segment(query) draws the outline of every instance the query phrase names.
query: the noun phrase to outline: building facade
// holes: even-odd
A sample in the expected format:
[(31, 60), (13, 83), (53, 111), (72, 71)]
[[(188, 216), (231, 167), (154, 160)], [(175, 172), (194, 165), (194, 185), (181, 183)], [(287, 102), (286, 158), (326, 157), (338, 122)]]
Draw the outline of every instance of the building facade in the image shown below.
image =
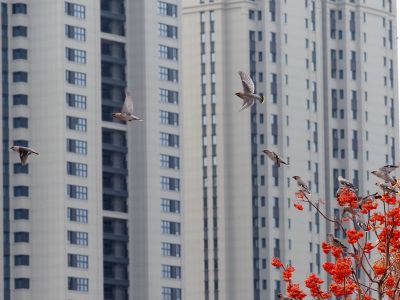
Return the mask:
[[(1, 113), (3, 118), (1, 163), (3, 167), (1, 196), (3, 204), (1, 228), (3, 232), (1, 282), (2, 299), (182, 299), (181, 201), (180, 138), (180, 12), (179, 1), (130, 1), (122, 0), (100, 1), (20, 1), (2, 1), (2, 102)], [(134, 100), (135, 114), (143, 118), (144, 122), (123, 123), (112, 119), (111, 113), (121, 110), (126, 91), (130, 91)], [(28, 146), (40, 151), (40, 156), (31, 157), (27, 166), (20, 165), (18, 155), (9, 150), (12, 144)]]
[[(312, 272), (322, 276), (320, 244), (326, 237), (327, 231), (340, 235), (326, 224), (307, 206), (301, 214), (293, 207), (295, 184), (291, 176), (300, 175), (309, 185), (315, 200), (321, 199), (325, 201), (324, 209), (333, 216), (339, 213), (333, 202), (339, 174), (349, 178), (359, 187), (361, 193), (375, 192), (374, 179), (369, 172), (381, 166), (398, 161), (398, 105), (397, 82), (396, 8), (394, 1), (351, 0), (341, 1), (286, 0), (278, 1), (188, 0), (183, 3), (183, 94), (184, 128), (183, 160), (185, 179), (183, 187), (185, 236), (184, 241), (185, 257), (184, 287), (186, 299), (273, 299), (284, 289), (279, 272), (270, 266), (271, 257), (277, 257), (296, 266), (295, 278), (301, 278)], [(238, 70), (249, 72), (255, 82), (257, 92), (266, 95), (266, 103), (238, 113), (242, 101), (233, 94), (242, 89)], [(280, 154), (291, 165), (277, 168), (261, 153), (266, 147)]]

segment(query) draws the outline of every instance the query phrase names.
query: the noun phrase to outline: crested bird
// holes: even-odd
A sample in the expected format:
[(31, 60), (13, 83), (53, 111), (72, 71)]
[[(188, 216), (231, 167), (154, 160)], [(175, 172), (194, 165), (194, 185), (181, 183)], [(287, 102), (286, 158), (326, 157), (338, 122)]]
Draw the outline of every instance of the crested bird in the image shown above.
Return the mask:
[(27, 163), (28, 156), (32, 154), (33, 153), (37, 155), (39, 155), (39, 153), (35, 150), (31, 148), (22, 146), (19, 146), (13, 145), (10, 149), (14, 151), (19, 153), (20, 159), (22, 165), (26, 165)]
[(348, 188), (354, 191), (358, 191), (358, 187), (357, 189), (348, 179), (341, 177), (343, 176), (338, 176), (338, 180), (340, 185), (343, 187), (344, 187)]
[(331, 234), (330, 233), (327, 235), (329, 243), (333, 246), (336, 247), (341, 248), (345, 251), (347, 250), (347, 246), (344, 245), (340, 240), (336, 238)]
[(142, 119), (134, 115), (133, 114), (133, 100), (129, 92), (124, 93), (126, 94), (123, 106), (121, 112), (116, 113), (112, 113), (112, 116), (117, 119), (121, 121), (143, 121)]
[(302, 180), (300, 176), (293, 176), (292, 178), (296, 180), (297, 185), (300, 187), (301, 191), (308, 193), (306, 194), (311, 194), (310, 190), (306, 183)]
[(265, 148), (262, 152), (268, 156), (279, 168), (281, 164), (289, 165), (288, 164), (283, 160), (274, 152), (270, 150), (266, 149)]
[(254, 105), (257, 100), (261, 103), (265, 102), (265, 98), (266, 97), (255, 94), (255, 88), (254, 83), (250, 76), (246, 73), (242, 71), (237, 72), (239, 73), (242, 83), (243, 88), (243, 92), (238, 92), (234, 94), (243, 100), (243, 101), (241, 109), (238, 111), (241, 111), (245, 109)]

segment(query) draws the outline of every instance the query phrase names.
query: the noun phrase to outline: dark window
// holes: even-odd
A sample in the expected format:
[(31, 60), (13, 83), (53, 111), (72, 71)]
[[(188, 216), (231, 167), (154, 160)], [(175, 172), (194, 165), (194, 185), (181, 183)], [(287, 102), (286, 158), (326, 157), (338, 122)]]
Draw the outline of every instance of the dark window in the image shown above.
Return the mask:
[(14, 163), (13, 168), (14, 166), (14, 174), (28, 174), (29, 172), (29, 165), (23, 165), (20, 163)]
[(29, 289), (30, 285), (30, 279), (28, 278), (15, 278), (15, 289)]
[(66, 101), (68, 106), (76, 108), (85, 109), (86, 109), (86, 100), (87, 100), (86, 96), (75, 94), (66, 93)]
[(68, 266), (71, 267), (87, 269), (88, 267), (88, 259), (89, 259), (87, 255), (69, 254), (68, 255)]
[(85, 7), (84, 5), (74, 4), (76, 3), (65, 2), (65, 12), (67, 15), (76, 17), (81, 19), (85, 19)]
[(87, 120), (83, 118), (82, 118), (67, 116), (66, 118), (67, 128), (70, 129), (78, 131), (82, 131), (86, 132), (87, 128)]
[(83, 223), (88, 223), (88, 210), (86, 209), (71, 208), (67, 208), (67, 218), (69, 221), (73, 221)]
[(81, 86), (86, 86), (86, 74), (81, 72), (77, 72), (68, 70), (66, 70), (66, 81), (71, 84)]
[(24, 196), (27, 197), (29, 196), (29, 187), (27, 186), (14, 186), (14, 197)]
[(28, 220), (29, 218), (29, 211), (28, 209), (24, 209), (20, 208), (22, 209), (14, 209), (14, 220)]
[(29, 266), (30, 262), (29, 257), (29, 255), (15, 255), (14, 258), (14, 265), (17, 266)]
[(67, 139), (67, 151), (70, 152), (85, 155), (87, 154), (87, 143), (86, 141), (70, 139)]
[(12, 29), (12, 36), (15, 37), (21, 36), (26, 37), (27, 37), (27, 31), (28, 31), (26, 26), (13, 26)]
[(161, 15), (173, 17), (177, 17), (178, 8), (177, 5), (169, 3), (163, 1), (159, 1), (158, 4), (159, 14)]
[(14, 145), (28, 147), (29, 144), (27, 140), (14, 140)]
[(21, 3), (15, 3), (13, 4), (12, 5), (12, 13), (15, 14), (27, 14), (27, 4)]
[(88, 244), (88, 233), (84, 232), (72, 231), (68, 231), (67, 237), (70, 244), (80, 245), (87, 246)]
[(71, 198), (83, 200), (87, 200), (88, 194), (88, 188), (84, 186), (72, 185), (67, 185), (67, 195)]
[(13, 82), (28, 82), (28, 73), (23, 71), (16, 71), (18, 72), (13, 72)]
[(15, 243), (24, 242), (29, 242), (29, 232), (15, 232), (14, 235), (14, 241)]
[(86, 51), (77, 49), (69, 48), (68, 47), (64, 50), (66, 50), (66, 58), (70, 61), (82, 64), (85, 64), (86, 62)]
[(19, 59), (25, 59), (25, 61), (28, 57), (28, 50), (26, 49), (19, 48), (17, 49), (13, 49), (13, 58), (14, 60)]
[(68, 290), (71, 290), (83, 292), (88, 292), (89, 290), (89, 279), (85, 278), (72, 277), (68, 277)]
[(81, 163), (71, 162), (67, 162), (67, 174), (81, 177), (87, 177), (87, 164)]
[(65, 25), (65, 35), (69, 38), (81, 41), (85, 41), (86, 39), (86, 30), (85, 28), (68, 25)]
[(13, 95), (13, 105), (27, 105), (28, 103), (28, 95), (24, 94), (15, 94), (17, 95)]

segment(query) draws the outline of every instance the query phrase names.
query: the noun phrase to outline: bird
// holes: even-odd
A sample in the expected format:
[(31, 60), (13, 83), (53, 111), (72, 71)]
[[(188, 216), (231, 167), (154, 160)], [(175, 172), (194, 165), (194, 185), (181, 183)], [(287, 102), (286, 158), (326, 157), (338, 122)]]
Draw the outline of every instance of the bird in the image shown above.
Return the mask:
[(287, 296), (284, 295), (280, 293), (278, 294), (277, 295), (278, 299), (289, 300), (294, 300), (294, 298)]
[(245, 109), (254, 105), (257, 100), (261, 103), (265, 102), (265, 98), (266, 97), (255, 94), (255, 88), (254, 83), (250, 76), (246, 73), (242, 71), (237, 72), (239, 73), (242, 83), (243, 88), (243, 92), (238, 92), (234, 94), (243, 100), (243, 101), (241, 109), (238, 111), (241, 111)]
[(336, 247), (341, 248), (345, 251), (347, 250), (347, 246), (344, 245), (340, 240), (336, 238), (331, 234), (330, 233), (327, 235), (329, 243), (333, 246)]
[(133, 100), (129, 92), (126, 92), (125, 95), (126, 95), (122, 109), (123, 110), (119, 113), (112, 113), (112, 116), (117, 119), (121, 121), (143, 121), (142, 119), (134, 115), (133, 114)]
[(35, 150), (31, 148), (22, 146), (19, 146), (13, 145), (10, 149), (14, 151), (19, 153), (20, 158), (21, 162), (22, 165), (26, 165), (29, 154), (30, 155), (33, 153), (37, 155), (39, 155), (39, 153)]
[(262, 152), (268, 156), (279, 168), (281, 164), (289, 165), (288, 164), (280, 158), (276, 153), (267, 149), (264, 149)]
[(354, 191), (358, 191), (358, 187), (357, 189), (348, 179), (341, 177), (343, 176), (338, 176), (338, 180), (340, 185), (343, 187), (344, 187), (348, 188)]
[(390, 173), (399, 167), (400, 166), (394, 165), (385, 165), (377, 170), (370, 172), (373, 174), (378, 177), (382, 179), (386, 182), (388, 182), (392, 185), (394, 185), (397, 183), (396, 178), (393, 177), (389, 175)]
[(397, 190), (391, 186), (390, 186), (385, 183), (377, 183), (379, 182), (375, 183), (375, 185), (376, 185), (382, 189), (384, 193), (391, 193), (396, 194), (397, 192)]
[(310, 190), (306, 183), (302, 180), (300, 176), (293, 176), (292, 178), (296, 180), (297, 185), (300, 187), (301, 191), (308, 193), (306, 194), (311, 194)]

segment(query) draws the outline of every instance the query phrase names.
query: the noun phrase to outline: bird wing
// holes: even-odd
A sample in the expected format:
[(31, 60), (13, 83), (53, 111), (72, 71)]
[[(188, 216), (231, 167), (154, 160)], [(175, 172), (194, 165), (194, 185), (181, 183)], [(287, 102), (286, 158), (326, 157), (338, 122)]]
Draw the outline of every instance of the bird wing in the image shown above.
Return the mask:
[(297, 181), (298, 185), (302, 188), (309, 193), (310, 193), (309, 187), (307, 185), (300, 177)]
[(29, 154), (29, 152), (24, 150), (21, 150), (19, 153), (20, 158), (22, 165), (25, 165), (27, 161)]
[(272, 160), (275, 162), (276, 156), (275, 158), (275, 153), (267, 149), (266, 148), (263, 152)]
[(126, 95), (122, 109), (122, 112), (128, 114), (133, 114), (133, 101), (132, 97), (129, 92), (126, 92)]
[(378, 169), (382, 172), (388, 174), (393, 171), (397, 168), (399, 167), (395, 165), (386, 165), (384, 166)]
[(254, 83), (250, 76), (246, 73), (242, 71), (240, 71), (238, 72), (241, 78), (242, 83), (244, 92), (254, 94), (255, 88)]
[(239, 111), (239, 112), (247, 108), (252, 106), (255, 102), (255, 100), (243, 100), (243, 104), (240, 110)]

